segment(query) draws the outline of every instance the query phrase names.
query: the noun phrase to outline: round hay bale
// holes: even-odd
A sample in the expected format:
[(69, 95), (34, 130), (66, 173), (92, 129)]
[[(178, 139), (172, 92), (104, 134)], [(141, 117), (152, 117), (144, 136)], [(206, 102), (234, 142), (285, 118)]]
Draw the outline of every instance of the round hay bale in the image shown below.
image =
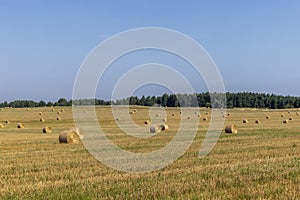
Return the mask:
[(266, 119), (270, 119), (270, 116), (266, 116)]
[(24, 125), (22, 123), (18, 123), (17, 128), (22, 129), (24, 128)]
[(207, 121), (208, 119), (209, 118), (205, 117), (204, 116), (203, 121)]
[(39, 112), (40, 117), (43, 113), (41, 112)]
[(286, 119), (284, 120), (283, 121), (284, 124), (286, 124), (290, 122)]
[(175, 116), (175, 113), (172, 113), (172, 116)]
[(210, 113), (206, 112), (205, 115), (208, 115)]
[(151, 125), (150, 128), (150, 133), (160, 133), (161, 131), (161, 126), (159, 125)]
[(44, 133), (52, 133), (52, 128), (47, 126), (48, 127), (43, 128), (42, 131)]
[(62, 109), (61, 108), (61, 112), (64, 112), (66, 110)]
[(202, 116), (199, 114), (196, 116), (200, 118)]
[(161, 124), (160, 127), (161, 125), (161, 130), (163, 131), (167, 131), (169, 128), (169, 126), (165, 124)]
[(135, 109), (132, 111), (136, 113), (137, 111), (137, 109)]
[(190, 115), (189, 117), (188, 115), (187, 119), (191, 119)]
[(71, 130), (67, 130), (60, 133), (59, 137), (59, 141), (60, 143), (77, 144), (80, 142), (80, 135), (76, 130), (72, 129)]
[(281, 117), (284, 117), (283, 113), (282, 115), (281, 113)]
[(130, 113), (132, 115), (136, 113), (133, 111), (129, 111), (129, 115)]
[(28, 108), (25, 110), (30, 111), (30, 109)]
[(0, 128), (4, 128), (4, 125), (2, 124), (0, 124)]
[(291, 121), (294, 119), (291, 117), (288, 119)]
[(227, 125), (225, 128), (225, 133), (230, 133), (237, 134), (237, 126), (234, 124), (230, 125)]
[(248, 121), (249, 120), (245, 119), (244, 118), (243, 123), (248, 123)]
[(61, 121), (61, 118), (59, 117), (56, 118), (57, 121)]
[(3, 108), (0, 108), (0, 111), (3, 111)]
[(300, 114), (299, 112), (296, 112), (296, 115), (299, 116)]
[(51, 108), (51, 112), (54, 112), (56, 110), (52, 109)]
[(45, 122), (46, 121), (42, 118), (41, 117), (39, 121), (41, 122)]
[(146, 125), (150, 124), (150, 120), (147, 120), (143, 123)]
[(181, 112), (180, 110), (180, 114), (183, 114), (182, 110)]
[(255, 121), (256, 124), (260, 124), (261, 123), (260, 120), (255, 120)]
[(8, 124), (11, 122), (8, 120), (6, 120), (5, 123)]
[(196, 115), (200, 114), (196, 111), (193, 113)]
[(231, 116), (231, 113), (227, 113), (227, 116)]
[(289, 112), (288, 110), (288, 114), (291, 114), (290, 110)]
[(165, 118), (162, 119), (163, 122), (167, 122), (167, 119)]
[(157, 114), (156, 113), (156, 117), (159, 117), (161, 115)]
[(62, 113), (61, 112), (57, 112), (58, 115)]

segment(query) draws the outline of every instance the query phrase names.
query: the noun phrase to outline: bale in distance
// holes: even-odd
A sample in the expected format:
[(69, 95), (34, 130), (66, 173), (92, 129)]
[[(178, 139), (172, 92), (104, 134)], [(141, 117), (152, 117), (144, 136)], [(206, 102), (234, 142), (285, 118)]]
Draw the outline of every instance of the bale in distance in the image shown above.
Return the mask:
[(129, 111), (129, 115), (130, 113), (132, 115), (136, 113), (133, 111)]
[(58, 115), (62, 113), (61, 112), (57, 112)]
[(4, 128), (4, 125), (2, 124), (0, 124), (0, 128)]
[(175, 113), (172, 113), (172, 116), (175, 116)]
[(260, 124), (261, 123), (260, 120), (255, 120), (255, 121), (256, 124)]
[(132, 111), (136, 113), (137, 111), (137, 109), (135, 109)]
[(80, 134), (79, 130), (75, 128), (72, 128), (72, 129), (61, 132), (59, 136), (59, 141), (60, 143), (77, 144), (79, 143), (82, 138), (83, 140), (83, 138)]
[(163, 131), (167, 131), (169, 128), (170, 127), (166, 124), (162, 124), (160, 125), (161, 127), (162, 132)]
[(47, 126), (48, 127), (43, 128), (42, 131), (44, 133), (52, 133), (52, 128)]
[(24, 128), (24, 124), (20, 123), (18, 123), (17, 128), (22, 129)]
[(59, 117), (56, 118), (57, 121), (61, 121), (61, 118)]
[(6, 120), (5, 123), (8, 124), (11, 122), (8, 120)]
[(281, 117), (284, 117), (283, 113), (282, 115), (281, 113)]
[(43, 113), (41, 112), (39, 112), (40, 117)]
[(62, 109), (61, 108), (61, 112), (64, 112), (66, 110)]
[(300, 114), (299, 112), (296, 112), (296, 115), (299, 116)]
[(25, 110), (30, 111), (30, 109), (28, 108)]
[(156, 117), (159, 117), (161, 115), (157, 114), (156, 113)]
[(245, 119), (244, 118), (243, 123), (248, 123), (248, 121), (249, 120)]
[(205, 117), (204, 116), (203, 121), (207, 121), (208, 119), (209, 118)]
[(231, 116), (231, 113), (227, 113), (227, 116)]
[(161, 126), (159, 125), (151, 125), (150, 128), (150, 133), (160, 133), (161, 131)]
[(3, 108), (0, 108), (0, 111), (3, 111)]
[(190, 115), (189, 117), (188, 115), (187, 119), (191, 119)]
[(237, 134), (237, 126), (234, 124), (230, 125), (227, 125), (225, 128), (225, 133), (230, 133)]
[(270, 119), (270, 116), (266, 116), (266, 119)]
[(167, 119), (165, 118), (162, 119), (163, 122), (167, 122)]
[(150, 120), (147, 120), (143, 123), (146, 125), (150, 124)]
[(284, 120), (283, 121), (284, 124), (288, 124), (288, 120), (286, 119)]
[(42, 118), (41, 117), (39, 121), (41, 122), (45, 122), (46, 121)]
[(288, 119), (291, 121), (294, 119), (291, 117)]

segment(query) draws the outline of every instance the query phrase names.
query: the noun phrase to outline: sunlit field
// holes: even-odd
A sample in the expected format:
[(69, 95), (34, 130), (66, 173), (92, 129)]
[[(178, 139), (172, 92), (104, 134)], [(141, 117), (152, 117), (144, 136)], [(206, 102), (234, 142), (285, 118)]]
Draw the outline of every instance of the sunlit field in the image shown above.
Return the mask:
[[(195, 113), (189, 117), (199, 119), (199, 128), (195, 139), (187, 152), (172, 164), (158, 171), (147, 173), (137, 173), (133, 174), (117, 171), (106, 166), (92, 157), (85, 148), (83, 144), (59, 144), (58, 135), (63, 131), (74, 127), (71, 107), (55, 107), (53, 108), (39, 108), (21, 109), (13, 108), (0, 110), (0, 122), (4, 127), (0, 129), (0, 199), (7, 199), (300, 199), (300, 117), (297, 109), (283, 110), (241, 109), (231, 109), (226, 111), (231, 115), (225, 114), (225, 125), (236, 124), (238, 129), (238, 134), (227, 134), (223, 131), (218, 142), (209, 155), (202, 159), (197, 158), (210, 121), (210, 110), (203, 108), (199, 109), (200, 117)], [(116, 144), (126, 150), (134, 152), (147, 152), (160, 149), (170, 142), (176, 133), (179, 126), (180, 108), (167, 108), (167, 123), (170, 129), (147, 139), (140, 139), (129, 136), (122, 132), (113, 118), (110, 107), (97, 107), (98, 118), (107, 136)], [(131, 107), (137, 110), (136, 114), (130, 115), (137, 125), (146, 126), (144, 122), (149, 119), (149, 107)], [(41, 129), (48, 125), (53, 128), (53, 133), (43, 134)], [(23, 123), (25, 128), (21, 129), (16, 128), (18, 123)], [(40, 122), (40, 118), (44, 118), (45, 122)], [(248, 119), (248, 123), (243, 123), (244, 119)], [(261, 123), (254, 123), (257, 119)], [(289, 123), (282, 123), (285, 119)], [(59, 122), (56, 117), (62, 118)], [(204, 121), (205, 116), (208, 120)]]

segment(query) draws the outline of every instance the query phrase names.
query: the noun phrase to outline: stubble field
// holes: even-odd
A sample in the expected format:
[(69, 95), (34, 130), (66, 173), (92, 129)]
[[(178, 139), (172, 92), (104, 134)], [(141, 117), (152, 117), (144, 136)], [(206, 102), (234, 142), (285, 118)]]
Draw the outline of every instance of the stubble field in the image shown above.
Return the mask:
[[(227, 110), (231, 115), (225, 118), (225, 125), (236, 124), (238, 128), (238, 134), (227, 134), (223, 131), (218, 142), (211, 153), (203, 159), (198, 159), (198, 153), (210, 122), (210, 109), (200, 108), (201, 118), (194, 114), (191, 118), (198, 118), (199, 124), (197, 135), (187, 152), (172, 164), (161, 170), (148, 173), (135, 174), (120, 172), (110, 168), (93, 158), (82, 144), (59, 144), (58, 137), (61, 131), (74, 127), (71, 107), (55, 108), (6, 109), (0, 110), (0, 123), (4, 125), (0, 130), (0, 199), (300, 199), (300, 118), (297, 114), (298, 110), (294, 109), (287, 110), (235, 109)], [(139, 139), (128, 136), (119, 129), (112, 116), (111, 107), (97, 107), (98, 118), (107, 136), (116, 144), (124, 149), (134, 152), (146, 152), (159, 149), (169, 143), (177, 131), (180, 118), (179, 108), (167, 108), (167, 123), (170, 128), (167, 132), (162, 132), (149, 139)], [(131, 107), (137, 110), (136, 114), (130, 116), (139, 126), (145, 126), (144, 121), (149, 119), (149, 107)], [(41, 134), (44, 126), (51, 126), (54, 132), (47, 134)], [(25, 128), (21, 129), (16, 128), (18, 123), (23, 123)], [(287, 124), (282, 123), (285, 119), (289, 120)], [(207, 117), (209, 121), (204, 121), (202, 117)], [(248, 119), (248, 123), (243, 123), (244, 119)], [(254, 120), (261, 120), (257, 125)], [(61, 117), (61, 122), (55, 119)], [(42, 117), (44, 122), (38, 121)], [(7, 119), (11, 123), (6, 123)]]

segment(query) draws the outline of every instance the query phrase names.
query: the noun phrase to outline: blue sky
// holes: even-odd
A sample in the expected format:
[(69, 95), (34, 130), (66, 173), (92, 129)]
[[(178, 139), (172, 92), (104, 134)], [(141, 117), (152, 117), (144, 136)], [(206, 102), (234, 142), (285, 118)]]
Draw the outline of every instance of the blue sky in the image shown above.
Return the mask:
[[(298, 85), (300, 78), (300, 2), (295, 0), (289, 0), (225, 1), (197, 1), (146, 0), (110, 1), (76, 1), (11, 0), (0, 0), (0, 58), (1, 76), (0, 81), (1, 89), (0, 102), (21, 99), (55, 101), (61, 97), (71, 98), (73, 85), (76, 74), (82, 62), (93, 48), (108, 37), (125, 30), (142, 27), (161, 27), (173, 29), (188, 35), (197, 41), (206, 49), (217, 65), (222, 75), (227, 91), (233, 92), (242, 91), (260, 92), (300, 96), (300, 89)], [(100, 98), (108, 98), (112, 83), (108, 75), (107, 82), (108, 86), (101, 89), (96, 95)], [(199, 79), (199, 87), (195, 88), (201, 92), (205, 89), (204, 83)], [(148, 87), (139, 93), (156, 94)], [(187, 71), (187, 79), (193, 79), (192, 74)], [(148, 56), (144, 61), (150, 61)]]

